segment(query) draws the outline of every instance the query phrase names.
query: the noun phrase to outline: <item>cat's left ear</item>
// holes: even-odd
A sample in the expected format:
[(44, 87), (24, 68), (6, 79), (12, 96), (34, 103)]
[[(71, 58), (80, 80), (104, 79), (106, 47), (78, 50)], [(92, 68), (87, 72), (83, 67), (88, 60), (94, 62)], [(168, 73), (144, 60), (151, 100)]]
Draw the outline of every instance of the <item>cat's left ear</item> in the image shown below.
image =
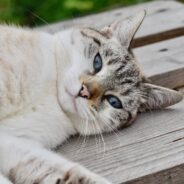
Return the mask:
[(129, 47), (132, 40), (134, 36), (141, 24), (146, 14), (146, 11), (141, 11), (139, 12), (133, 16), (131, 16), (127, 18), (117, 21), (108, 26), (104, 27), (101, 31), (105, 36), (109, 38), (114, 37), (114, 36), (118, 38), (123, 46), (127, 47), (127, 48)]
[(147, 83), (144, 83), (143, 86), (142, 100), (141, 105), (139, 110), (140, 112), (149, 110), (158, 109), (164, 108), (175, 104), (181, 101), (183, 98), (182, 94), (174, 90), (159, 86)]

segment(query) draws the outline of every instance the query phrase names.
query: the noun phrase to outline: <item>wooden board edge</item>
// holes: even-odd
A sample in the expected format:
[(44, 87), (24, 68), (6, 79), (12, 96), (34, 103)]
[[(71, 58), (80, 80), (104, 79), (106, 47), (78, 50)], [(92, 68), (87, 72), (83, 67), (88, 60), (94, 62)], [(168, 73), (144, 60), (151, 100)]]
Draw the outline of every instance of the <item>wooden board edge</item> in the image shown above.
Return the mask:
[(120, 184), (147, 184), (145, 183), (154, 184), (164, 184), (168, 183), (173, 184), (183, 184), (184, 182), (184, 163), (179, 165), (178, 165), (174, 167), (159, 171), (159, 172), (148, 174), (150, 175), (143, 176), (139, 178), (135, 179), (131, 181), (127, 181)]
[(135, 38), (132, 42), (132, 48), (135, 48), (148, 45), (148, 44), (152, 44), (158, 42), (174, 38), (181, 36), (184, 36), (184, 27), (179, 27), (181, 28), (178, 28), (162, 32), (155, 34), (150, 35), (143, 37)]
[(178, 88), (184, 86), (184, 67), (174, 70), (159, 74), (148, 77), (151, 81), (153, 83), (164, 87), (173, 88), (173, 89)]

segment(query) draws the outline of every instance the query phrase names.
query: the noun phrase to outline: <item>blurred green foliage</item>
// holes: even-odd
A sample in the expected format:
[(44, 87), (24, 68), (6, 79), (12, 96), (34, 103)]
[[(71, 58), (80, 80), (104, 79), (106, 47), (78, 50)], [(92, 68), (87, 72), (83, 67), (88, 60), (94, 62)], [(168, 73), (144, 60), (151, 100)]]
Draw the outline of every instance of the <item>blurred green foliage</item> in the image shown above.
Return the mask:
[(120, 7), (148, 1), (151, 0), (0, 0), (0, 22), (13, 23), (22, 25), (35, 26), (39, 25), (58, 21), (76, 17), (88, 14), (100, 12), (102, 11)]

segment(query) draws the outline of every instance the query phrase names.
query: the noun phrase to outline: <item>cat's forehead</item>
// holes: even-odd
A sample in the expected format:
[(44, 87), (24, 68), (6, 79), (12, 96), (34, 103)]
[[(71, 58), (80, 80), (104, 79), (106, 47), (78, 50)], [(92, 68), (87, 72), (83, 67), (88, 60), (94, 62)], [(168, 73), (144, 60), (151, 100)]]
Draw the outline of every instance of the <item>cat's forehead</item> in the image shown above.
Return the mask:
[(116, 39), (114, 37), (110, 38), (108, 37), (104, 34), (98, 30), (91, 28), (83, 28), (79, 29), (80, 34), (85, 38), (88, 40), (90, 39), (93, 42), (97, 44), (97, 46), (100, 46), (104, 48), (104, 49), (107, 48), (107, 49), (115, 47), (118, 48), (122, 47), (121, 46), (120, 42)]
[[(133, 56), (127, 49), (128, 48), (123, 47), (117, 39), (113, 38), (109, 38), (99, 31), (91, 28), (84, 28), (80, 30), (80, 31), (83, 37), (90, 40), (90, 41), (95, 43), (94, 45), (90, 44), (89, 45), (90, 48), (89, 51), (94, 52), (99, 51), (102, 56), (104, 64), (104, 70), (102, 70), (102, 74), (104, 77), (104, 81), (109, 88), (122, 88), (122, 86), (131, 86), (132, 84), (136, 84), (142, 81), (142, 73), (136, 62), (134, 57)], [(97, 49), (94, 49), (95, 45), (96, 45)], [(99, 75), (101, 74), (100, 72)]]
[(105, 82), (107, 86), (113, 89), (122, 90), (120, 91), (124, 92), (128, 90), (133, 87), (137, 87), (140, 82), (142, 82), (142, 74), (138, 67), (132, 62), (119, 60), (119, 65), (118, 63), (112, 64), (110, 64), (115, 66), (107, 66), (110, 68), (106, 69), (109, 71), (104, 79), (104, 84)]
[(108, 58), (115, 57), (122, 57), (120, 58), (126, 57), (126, 56), (128, 53), (127, 48), (122, 46), (120, 42), (117, 38), (114, 37), (110, 38), (106, 36), (102, 33), (99, 31), (92, 28), (84, 28), (79, 31), (83, 39), (82, 38), (85, 47), (88, 47), (88, 49), (94, 51), (98, 50), (103, 57), (110, 57)]

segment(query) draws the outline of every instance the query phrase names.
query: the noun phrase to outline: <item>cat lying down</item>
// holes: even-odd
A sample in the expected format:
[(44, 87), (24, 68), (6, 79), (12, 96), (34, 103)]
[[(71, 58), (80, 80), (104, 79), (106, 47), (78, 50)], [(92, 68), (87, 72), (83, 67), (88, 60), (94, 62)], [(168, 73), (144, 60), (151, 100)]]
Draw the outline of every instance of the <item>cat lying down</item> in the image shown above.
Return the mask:
[(0, 26), (0, 184), (110, 184), (110, 182), (85, 168), (79, 164), (73, 162), (49, 150), (63, 142), (72, 135), (79, 133), (83, 135), (97, 134), (114, 130), (132, 124), (136, 118), (137, 112), (167, 107), (174, 104), (182, 100), (182, 96), (178, 92), (151, 84), (148, 81), (137, 65), (136, 60), (130, 50), (130, 44), (145, 15), (144, 10), (133, 16), (116, 22), (104, 28), (100, 31), (92, 28), (74, 28), (51, 35), (47, 33), (5, 25)]

